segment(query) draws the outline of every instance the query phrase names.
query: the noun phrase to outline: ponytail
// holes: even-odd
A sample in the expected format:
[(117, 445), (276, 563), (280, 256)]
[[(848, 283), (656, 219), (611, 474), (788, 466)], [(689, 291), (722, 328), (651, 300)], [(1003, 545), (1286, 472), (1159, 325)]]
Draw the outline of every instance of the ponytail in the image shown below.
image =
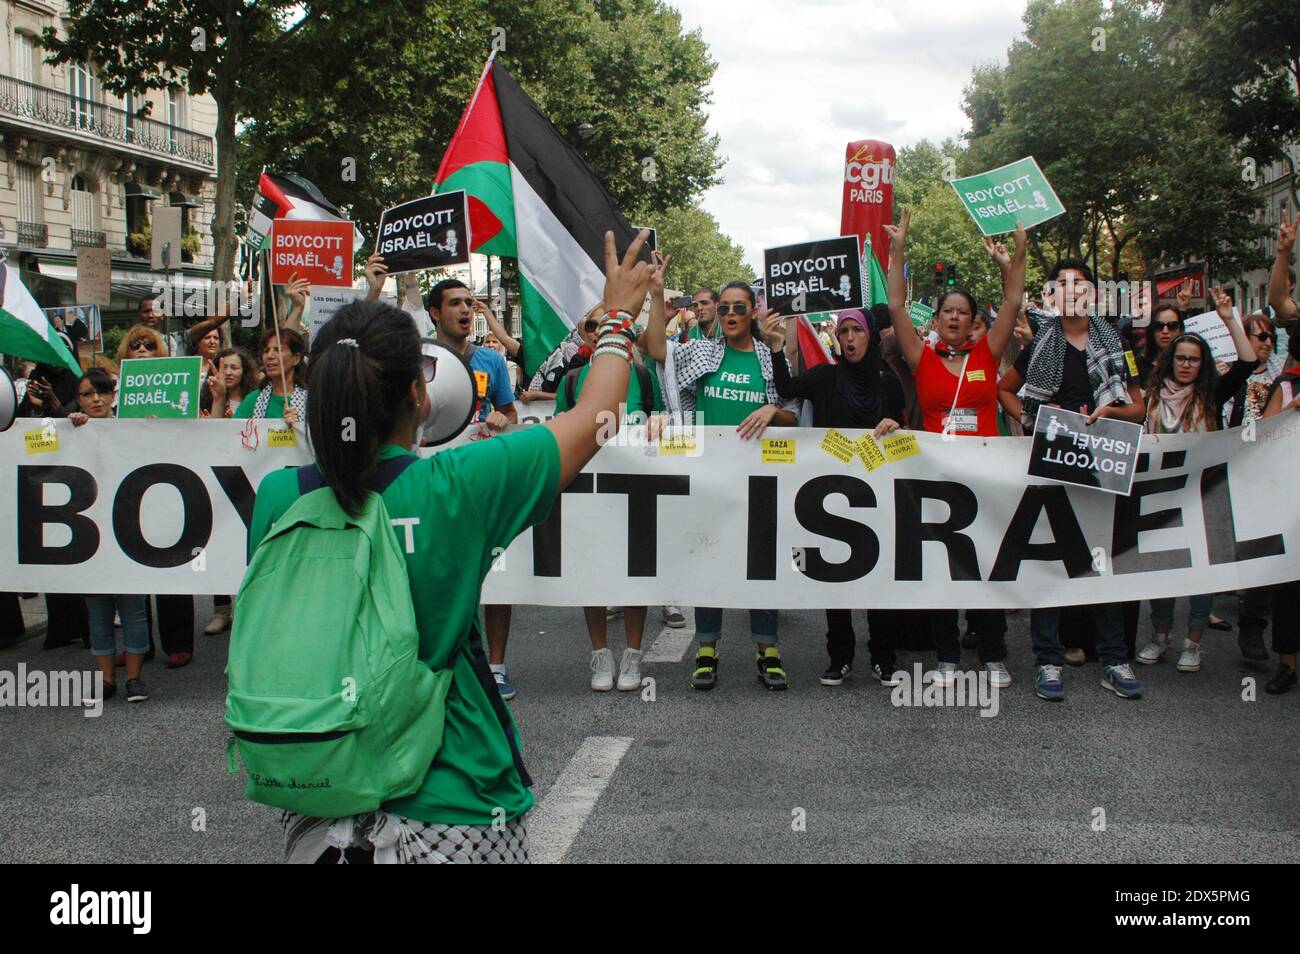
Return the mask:
[(402, 407), (413, 381), (421, 376), (420, 336), (410, 315), (379, 301), (357, 301), (344, 307), (313, 336), (308, 375), (311, 398), (307, 406), (307, 426), (312, 452), (324, 475), (325, 484), (333, 490), (341, 507), (352, 516), (358, 514), (365, 502), (368, 482), (375, 472), (377, 453), (406, 408)]

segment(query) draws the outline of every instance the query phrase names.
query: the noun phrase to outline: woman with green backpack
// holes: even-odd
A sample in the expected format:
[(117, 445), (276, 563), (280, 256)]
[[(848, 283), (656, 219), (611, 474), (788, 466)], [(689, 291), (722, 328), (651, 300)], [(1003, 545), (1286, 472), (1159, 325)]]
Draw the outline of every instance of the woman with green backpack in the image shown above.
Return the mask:
[[(285, 809), (286, 861), (308, 863), (373, 860), (378, 863), (527, 862), (525, 817), (534, 803), (515, 728), (487, 665), (476, 623), (481, 586), (493, 560), (519, 533), (545, 519), (556, 496), (596, 453), (598, 432), (627, 396), (635, 315), (644, 303), (651, 267), (637, 259), (648, 233), (642, 230), (619, 262), (612, 233), (606, 235), (605, 309), (590, 370), (574, 408), (545, 424), (418, 459), (410, 450), (429, 407), (419, 335), (410, 315), (378, 302), (356, 302), (340, 310), (312, 339), (307, 427), (315, 460), (314, 476), (290, 469), (268, 474), (259, 487), (249, 534), (251, 563), (239, 596), (241, 612), (232, 635), (227, 716), (239, 753), (248, 769), (250, 798)], [(375, 598), (380, 614), (338, 605), (339, 593), (321, 585), (289, 597), (281, 582), (306, 569), (318, 579), (348, 580), (333, 563), (370, 578), (362, 599)], [(375, 570), (395, 548), (406, 570), (409, 608), (377, 598)], [(408, 669), (402, 652), (403, 610), (418, 633), (418, 665)], [(339, 678), (337, 693), (310, 693), (301, 687), (322, 671)], [(275, 654), (294, 644), (303, 653), (294, 665), (274, 662)], [(378, 724), (392, 741), (377, 752), (368, 746)], [(267, 593), (278, 593), (284, 609), (264, 598), (260, 615), (246, 610)], [(391, 521), (397, 533), (375, 534), (371, 528)], [(365, 562), (355, 561), (352, 545), (368, 546)], [(377, 626), (397, 635), (376, 642)]]

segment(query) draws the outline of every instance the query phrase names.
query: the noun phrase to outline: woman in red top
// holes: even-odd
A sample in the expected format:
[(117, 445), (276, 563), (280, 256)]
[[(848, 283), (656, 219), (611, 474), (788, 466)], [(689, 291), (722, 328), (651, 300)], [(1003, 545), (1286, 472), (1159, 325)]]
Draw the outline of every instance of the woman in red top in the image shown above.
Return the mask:
[[(932, 323), (940, 338), (932, 350), (914, 333), (905, 300), (906, 288), (902, 272), (910, 213), (904, 212), (899, 226), (885, 225), (890, 238), (889, 301), (895, 336), (917, 386), (917, 402), (926, 431), (958, 436), (997, 437), (998, 375), (1002, 353), (1012, 335), (1023, 295), (1027, 244), (1026, 230), (1017, 222), (1014, 256), (1001, 244), (985, 237), (984, 246), (1000, 267), (1005, 298), (993, 324), (977, 343), (972, 343), (972, 328), (978, 307), (971, 294), (958, 288), (940, 294)], [(976, 635), (979, 658), (991, 682), (999, 688), (1009, 687), (1011, 680), (1005, 665), (1005, 610), (967, 611), (967, 622)], [(937, 654), (937, 667), (926, 678), (945, 687), (954, 684), (960, 657), (957, 610), (934, 610), (929, 613), (930, 632)]]

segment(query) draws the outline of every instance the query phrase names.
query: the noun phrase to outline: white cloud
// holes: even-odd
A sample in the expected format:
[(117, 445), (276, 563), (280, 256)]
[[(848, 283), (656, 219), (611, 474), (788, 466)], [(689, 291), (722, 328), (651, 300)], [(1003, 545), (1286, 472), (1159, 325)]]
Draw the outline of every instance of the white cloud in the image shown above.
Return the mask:
[(744, 247), (747, 260), (758, 270), (763, 248), (839, 233), (843, 159), (846, 142), (867, 138), (886, 140), (898, 148), (926, 138), (936, 142), (964, 131), (966, 121), (960, 107), (961, 93), (976, 63), (1005, 60), (1006, 49), (1022, 29), (1023, 0), (934, 0), (903, 4), (831, 0), (669, 0), (680, 10), (686, 31), (699, 28), (716, 62), (709, 127), (720, 136), (724, 182), (704, 195), (704, 205), (718, 220), (723, 230)]

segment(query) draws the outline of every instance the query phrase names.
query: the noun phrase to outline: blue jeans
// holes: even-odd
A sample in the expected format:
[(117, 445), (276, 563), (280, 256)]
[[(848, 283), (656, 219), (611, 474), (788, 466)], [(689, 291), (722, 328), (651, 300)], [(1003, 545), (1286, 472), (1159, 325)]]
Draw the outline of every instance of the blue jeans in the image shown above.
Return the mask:
[[(1127, 650), (1122, 607), (1116, 604), (1094, 604), (1089, 607), (1093, 614), (1097, 635), (1097, 651), (1103, 665), (1118, 665), (1127, 661)], [(1065, 649), (1059, 638), (1060, 607), (1031, 610), (1030, 625), (1032, 643), (1037, 665), (1063, 666)]]
[[(721, 638), (723, 610), (719, 608), (695, 607), (696, 637), (697, 642), (706, 643), (715, 643)], [(775, 646), (778, 642), (777, 627), (777, 610), (749, 610), (752, 639), (755, 643)]]
[(87, 606), (92, 652), (96, 656), (114, 656), (117, 652), (114, 630), (114, 615), (115, 607), (121, 619), (125, 652), (143, 655), (152, 647), (146, 618), (146, 595), (86, 595), (85, 600)]
[[(1188, 631), (1204, 632), (1208, 625), (1213, 599), (1213, 593), (1203, 595), (1193, 595), (1189, 597)], [(1169, 633), (1172, 627), (1175, 598), (1163, 598), (1150, 600), (1152, 625), (1155, 630), (1162, 633)]]

